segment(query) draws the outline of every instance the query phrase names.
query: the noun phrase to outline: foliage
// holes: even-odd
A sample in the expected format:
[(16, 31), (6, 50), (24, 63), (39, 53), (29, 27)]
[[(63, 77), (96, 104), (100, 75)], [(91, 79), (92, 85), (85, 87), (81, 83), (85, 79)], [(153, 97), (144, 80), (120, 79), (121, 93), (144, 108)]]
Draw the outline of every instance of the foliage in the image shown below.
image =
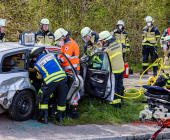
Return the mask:
[[(116, 22), (121, 19), (125, 21), (125, 30), (127, 31), (130, 41), (131, 48), (131, 52), (127, 56), (129, 62), (135, 65), (142, 61), (142, 56), (141, 52), (142, 48), (141, 44), (142, 36), (141, 37), (143, 27), (147, 24), (144, 21), (144, 19), (147, 15), (151, 15), (155, 20), (154, 24), (159, 30), (161, 34), (169, 26), (167, 21), (169, 20), (170, 15), (170, 11), (169, 7), (170, 5), (169, 0), (154, 0), (150, 1), (144, 0), (118, 0), (120, 1), (112, 0), (1, 0), (0, 7), (1, 11), (0, 12), (1, 17), (0, 18), (4, 18), (8, 20), (8, 26), (6, 31), (6, 35), (7, 41), (18, 41), (18, 35), (24, 31), (29, 30), (37, 31), (39, 28), (38, 22), (39, 23), (41, 19), (45, 17), (49, 19), (51, 23), (50, 27), (53, 32), (58, 28), (62, 27), (68, 30), (72, 31), (72, 37), (79, 43), (81, 50), (81, 54), (83, 51), (83, 47), (84, 43), (80, 36), (80, 32), (83, 27), (88, 26), (93, 30), (99, 33), (104, 30), (113, 31), (116, 27)], [(158, 50), (162, 56), (160, 46)]]

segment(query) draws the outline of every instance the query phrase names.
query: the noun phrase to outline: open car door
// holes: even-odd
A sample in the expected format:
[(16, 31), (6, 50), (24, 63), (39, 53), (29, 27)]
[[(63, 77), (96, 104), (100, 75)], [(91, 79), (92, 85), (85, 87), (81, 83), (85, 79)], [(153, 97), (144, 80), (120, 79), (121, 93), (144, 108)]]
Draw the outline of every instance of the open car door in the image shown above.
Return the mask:
[(111, 92), (111, 86), (112, 88), (111, 81), (111, 66), (109, 58), (107, 53), (105, 52), (97, 52), (97, 53), (93, 55), (90, 61), (88, 62), (86, 75), (85, 80), (85, 86), (84, 86), (86, 93), (97, 97), (106, 99), (110, 94)]
[(70, 65), (70, 69), (71, 68), (73, 73), (67, 72), (66, 71), (68, 81), (67, 82), (68, 88), (68, 92), (67, 96), (66, 101), (68, 104), (72, 105), (75, 98), (76, 98), (77, 94), (82, 88), (84, 86), (83, 79), (80, 75), (78, 75), (73, 66), (66, 56), (66, 55), (61, 52), (52, 50), (47, 50), (52, 53), (54, 53), (57, 57), (60, 54), (62, 54), (66, 59)]

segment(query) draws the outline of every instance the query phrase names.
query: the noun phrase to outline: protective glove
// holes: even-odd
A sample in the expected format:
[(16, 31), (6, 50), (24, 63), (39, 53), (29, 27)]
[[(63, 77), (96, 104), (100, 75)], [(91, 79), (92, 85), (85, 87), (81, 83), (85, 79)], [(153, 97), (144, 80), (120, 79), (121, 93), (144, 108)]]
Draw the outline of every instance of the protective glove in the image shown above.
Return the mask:
[(37, 102), (41, 102), (43, 99), (43, 93), (41, 89), (40, 89), (36, 97)]

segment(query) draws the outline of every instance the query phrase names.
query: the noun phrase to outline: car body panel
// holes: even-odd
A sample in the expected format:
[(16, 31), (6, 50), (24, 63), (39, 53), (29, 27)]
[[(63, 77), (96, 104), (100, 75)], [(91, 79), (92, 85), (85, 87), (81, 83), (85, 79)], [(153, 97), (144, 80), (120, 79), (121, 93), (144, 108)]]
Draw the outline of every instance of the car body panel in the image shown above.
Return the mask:
[[(61, 48), (57, 47), (43, 44), (35, 44), (35, 46), (27, 46), (19, 45), (18, 42), (2, 42), (4, 43), (0, 43), (0, 67), (1, 65), (0, 74), (0, 114), (7, 110), (10, 106), (12, 102), (13, 97), (20, 91), (26, 89), (33, 91), (36, 95), (36, 91), (29, 78), (29, 74), (28, 70), (29, 66), (29, 51), (33, 49), (35, 47), (45, 47), (47, 52), (49, 51), (47, 50), (54, 50), (63, 55), (67, 59), (70, 64), (71, 68), (72, 66), (73, 73), (68, 75), (73, 76), (72, 80), (72, 84), (70, 85), (70, 89), (68, 95), (67, 100), (69, 104), (72, 104), (74, 99), (76, 96), (78, 92), (83, 86), (82, 77), (76, 73), (76, 72), (72, 65), (68, 59), (63, 53), (59, 52)], [(15, 72), (3, 72), (2, 69), (3, 61), (6, 56), (11, 56), (9, 55), (17, 54), (17, 52), (21, 52), (22, 50), (26, 54), (25, 61), (25, 67), (23, 71)]]

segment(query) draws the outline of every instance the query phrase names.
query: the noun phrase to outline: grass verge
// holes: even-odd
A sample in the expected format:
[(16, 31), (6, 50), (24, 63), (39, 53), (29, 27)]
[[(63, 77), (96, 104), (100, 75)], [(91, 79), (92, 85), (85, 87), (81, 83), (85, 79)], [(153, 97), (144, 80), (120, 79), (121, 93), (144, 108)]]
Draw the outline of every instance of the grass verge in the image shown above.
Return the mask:
[[(81, 101), (78, 108), (80, 117), (79, 119), (73, 119), (68, 117), (64, 118), (63, 126), (64, 125), (69, 125), (88, 124), (120, 124), (131, 123), (134, 121), (138, 121), (139, 119), (139, 112), (143, 110), (144, 108), (144, 104), (140, 103), (141, 100), (146, 100), (146, 99), (143, 94), (140, 98), (136, 99), (125, 99), (125, 103), (123, 104), (121, 109), (118, 109), (113, 107), (107, 103), (102, 103), (99, 99), (95, 99), (89, 98)], [(57, 123), (57, 121), (53, 120), (54, 123)]]

